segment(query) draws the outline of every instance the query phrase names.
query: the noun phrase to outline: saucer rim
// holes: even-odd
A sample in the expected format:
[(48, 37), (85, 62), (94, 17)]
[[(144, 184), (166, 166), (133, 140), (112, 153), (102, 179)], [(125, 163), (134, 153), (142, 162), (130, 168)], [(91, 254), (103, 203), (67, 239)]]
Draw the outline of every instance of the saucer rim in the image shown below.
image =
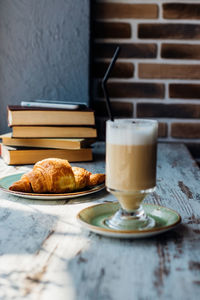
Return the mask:
[(147, 234), (157, 234), (168, 231), (169, 230), (174, 228), (181, 223), (182, 219), (179, 213), (176, 211), (170, 208), (160, 205), (147, 203), (143, 204), (144, 207), (151, 206), (151, 207), (160, 208), (164, 209), (169, 211), (177, 216), (177, 221), (172, 224), (166, 226), (162, 226), (157, 228), (153, 228), (141, 230), (118, 230), (106, 228), (101, 228), (103, 227), (93, 225), (85, 221), (81, 218), (81, 214), (89, 209), (100, 206), (109, 205), (114, 205), (119, 206), (118, 202), (102, 202), (104, 203), (97, 204), (87, 207), (83, 209), (78, 213), (76, 217), (79, 223), (91, 230), (95, 232), (101, 233), (105, 233), (107, 236), (110, 232), (110, 234), (119, 235), (117, 234), (126, 235), (131, 235), (129, 236), (136, 235), (143, 236)]

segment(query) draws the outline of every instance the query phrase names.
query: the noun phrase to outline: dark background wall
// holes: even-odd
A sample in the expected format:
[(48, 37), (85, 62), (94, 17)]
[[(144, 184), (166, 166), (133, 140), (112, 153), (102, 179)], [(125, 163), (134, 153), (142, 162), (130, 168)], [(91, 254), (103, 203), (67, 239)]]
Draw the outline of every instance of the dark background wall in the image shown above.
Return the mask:
[(7, 104), (18, 104), (21, 100), (48, 99), (79, 101), (88, 103), (89, 99), (89, 55), (90, 21), (89, 17), (90, 13), (90, 0), (84, 0), (79, 1), (75, 0), (1, 0), (0, 3), (0, 133), (7, 131), (6, 108)]

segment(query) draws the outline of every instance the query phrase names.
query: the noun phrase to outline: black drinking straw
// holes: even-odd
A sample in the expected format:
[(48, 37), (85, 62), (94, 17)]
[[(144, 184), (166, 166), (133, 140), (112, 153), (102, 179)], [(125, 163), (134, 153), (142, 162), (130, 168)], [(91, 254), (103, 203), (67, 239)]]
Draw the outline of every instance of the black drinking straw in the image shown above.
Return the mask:
[(111, 61), (106, 72), (102, 81), (102, 87), (106, 100), (106, 104), (109, 117), (111, 121), (115, 121), (114, 120), (111, 107), (110, 101), (106, 84), (107, 84), (107, 80), (109, 79), (110, 74), (117, 59), (120, 51), (120, 47), (118, 46), (116, 49)]

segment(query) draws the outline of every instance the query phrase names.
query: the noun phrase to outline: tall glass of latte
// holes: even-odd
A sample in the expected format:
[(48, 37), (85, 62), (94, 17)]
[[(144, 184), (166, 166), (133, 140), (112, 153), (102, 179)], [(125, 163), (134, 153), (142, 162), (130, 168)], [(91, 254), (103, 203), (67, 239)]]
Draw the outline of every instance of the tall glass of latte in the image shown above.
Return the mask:
[(121, 230), (142, 230), (154, 227), (155, 221), (150, 217), (145, 214), (141, 204), (147, 194), (153, 192), (156, 186), (156, 166), (157, 138), (158, 124), (156, 120), (132, 119), (120, 119), (112, 121), (107, 121), (106, 128), (106, 184), (107, 190), (117, 198), (120, 204), (120, 210), (113, 216), (105, 221), (110, 228)]

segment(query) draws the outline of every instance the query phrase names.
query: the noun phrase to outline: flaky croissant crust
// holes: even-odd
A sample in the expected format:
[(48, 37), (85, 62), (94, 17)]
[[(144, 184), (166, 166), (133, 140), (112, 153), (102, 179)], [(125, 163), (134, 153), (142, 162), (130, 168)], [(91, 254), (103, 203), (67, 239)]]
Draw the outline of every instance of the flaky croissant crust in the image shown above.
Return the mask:
[(61, 193), (70, 192), (82, 189), (86, 187), (90, 187), (105, 182), (105, 174), (92, 174), (83, 168), (76, 167), (72, 167), (67, 160), (54, 158), (48, 158), (40, 161), (36, 163), (31, 171), (23, 175), (20, 180), (12, 184), (9, 189), (13, 191), (27, 192), (38, 193)]

